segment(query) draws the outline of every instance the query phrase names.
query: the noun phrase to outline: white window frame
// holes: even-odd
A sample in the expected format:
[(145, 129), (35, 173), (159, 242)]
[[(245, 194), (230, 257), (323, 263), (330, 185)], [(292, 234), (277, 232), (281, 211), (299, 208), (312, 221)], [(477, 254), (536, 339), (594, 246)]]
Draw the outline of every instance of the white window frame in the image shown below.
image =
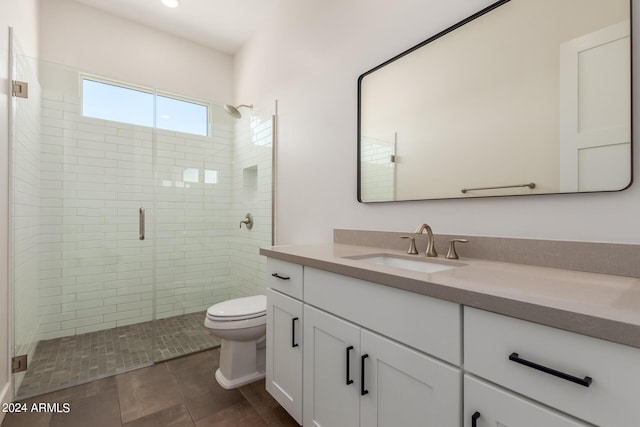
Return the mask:
[[(157, 115), (155, 109), (156, 102), (154, 100), (154, 108), (153, 115), (154, 119), (152, 129), (163, 131), (168, 131), (188, 134), (189, 135), (203, 136), (207, 137), (211, 135), (212, 117), (212, 107), (211, 103), (203, 100), (182, 95), (167, 91), (158, 90), (148, 87), (125, 82), (119, 80), (111, 79), (87, 73), (79, 73), (79, 91), (81, 103), (81, 116), (92, 118), (84, 115), (84, 101), (83, 84), (84, 80), (88, 80), (100, 83), (119, 87), (153, 95), (155, 97), (159, 96), (205, 107), (207, 112), (206, 117), (206, 134), (204, 135), (168, 129), (157, 128)], [(115, 121), (117, 122), (137, 126), (141, 126), (125, 122)]]

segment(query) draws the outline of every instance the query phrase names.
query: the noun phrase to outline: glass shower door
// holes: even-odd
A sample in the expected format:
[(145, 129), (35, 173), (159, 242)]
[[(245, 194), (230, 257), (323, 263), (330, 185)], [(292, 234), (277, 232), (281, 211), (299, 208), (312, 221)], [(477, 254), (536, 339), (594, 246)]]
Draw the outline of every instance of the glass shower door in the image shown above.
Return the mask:
[(210, 306), (229, 297), (231, 271), (229, 253), (231, 190), (231, 178), (233, 139), (232, 123), (220, 106), (208, 105), (209, 128), (205, 135), (157, 129), (157, 148), (154, 161), (156, 172), (156, 207), (154, 219), (156, 230), (155, 248), (156, 262), (156, 346), (155, 361), (161, 361), (219, 345), (219, 339), (211, 335), (203, 326), (206, 309)]
[(14, 338), (16, 355), (26, 354), (29, 360), (26, 374), (15, 377), (15, 389), (18, 397), (34, 395), (121, 372), (152, 363), (153, 275), (153, 256), (152, 223), (146, 221), (145, 239), (141, 239), (141, 211), (149, 215), (153, 210), (153, 128), (88, 117), (83, 112), (82, 73), (77, 69), (19, 56), (16, 63), (22, 64), (21, 77), (29, 82), (29, 99), (17, 100), (12, 165), (12, 286), (14, 298)]
[[(39, 323), (39, 277), (40, 211), (40, 115), (39, 102), (30, 102), (25, 98), (13, 96), (11, 100), (9, 127), (11, 131), (10, 138), (10, 228), (9, 267), (11, 302), (13, 308), (12, 331), (12, 353), (15, 375), (13, 376), (14, 390), (18, 390), (26, 373), (21, 371), (26, 363), (24, 355), (30, 360), (38, 343)], [(34, 61), (20, 54), (18, 45), (13, 44), (12, 65), (12, 79), (23, 82), (36, 81), (30, 85), (33, 99), (38, 99), (40, 90)], [(16, 370), (16, 360), (21, 360), (21, 367)]]

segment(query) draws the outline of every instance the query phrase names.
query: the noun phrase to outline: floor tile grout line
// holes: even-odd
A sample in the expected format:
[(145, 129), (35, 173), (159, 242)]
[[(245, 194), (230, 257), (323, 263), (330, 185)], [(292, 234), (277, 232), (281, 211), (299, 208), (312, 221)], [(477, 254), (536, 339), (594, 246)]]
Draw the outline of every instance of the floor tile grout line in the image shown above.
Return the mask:
[[(219, 340), (211, 335), (203, 325), (204, 311), (138, 324), (124, 326), (80, 335), (44, 341), (39, 344), (31, 363), (31, 368), (23, 380), (18, 395), (20, 399), (32, 397), (130, 371), (139, 368), (153, 365), (155, 360), (168, 360), (188, 354), (205, 350), (219, 345)], [(111, 358), (105, 361), (104, 357), (98, 362), (108, 366), (103, 371), (92, 369), (86, 360), (97, 360), (101, 349), (112, 348)], [(155, 356), (150, 354), (151, 350), (141, 346), (138, 337), (142, 335), (142, 342), (155, 332), (163, 348), (155, 348)], [(131, 348), (145, 353), (145, 357), (141, 358), (135, 354), (131, 356)], [(47, 363), (51, 359), (55, 359), (55, 364)], [(126, 364), (129, 360), (137, 365)], [(38, 358), (40, 348), (42, 357)], [(86, 346), (89, 342), (88, 354)]]

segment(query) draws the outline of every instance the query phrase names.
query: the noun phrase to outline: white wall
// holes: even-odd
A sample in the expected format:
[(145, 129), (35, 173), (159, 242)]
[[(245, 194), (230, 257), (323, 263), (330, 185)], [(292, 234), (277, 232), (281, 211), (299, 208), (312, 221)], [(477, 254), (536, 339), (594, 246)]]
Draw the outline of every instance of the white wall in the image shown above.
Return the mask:
[[(277, 98), (279, 107), (278, 160), (277, 240), (279, 244), (329, 242), (333, 228), (346, 228), (411, 231), (420, 223), (428, 222), (437, 233), (443, 233), (568, 240), (640, 243), (640, 228), (636, 225), (640, 212), (640, 184), (620, 193), (562, 195), (411, 202), (380, 204), (359, 204), (356, 200), (356, 145), (357, 79), (359, 75), (492, 2), (481, 0), (468, 1), (404, 0), (389, 2), (382, 0), (330, 0), (319, 2), (284, 0), (279, 11), (243, 48), (235, 57), (235, 99)], [(640, 18), (638, 8), (634, 7), (634, 19)], [(635, 164), (640, 158), (640, 150), (635, 150)], [(638, 36), (640, 29), (636, 24), (634, 31)], [(634, 46), (634, 55), (639, 53), (638, 46)], [(639, 79), (636, 66), (634, 80)]]
[[(9, 313), (10, 302), (8, 280), (8, 151), (8, 140), (9, 96), (8, 89), (9, 27), (13, 27), (16, 35), (25, 51), (31, 55), (36, 55), (38, 50), (38, 32), (37, 28), (38, 16), (38, 2), (34, 0), (2, 0), (0, 4), (0, 149), (0, 214), (0, 401), (5, 402), (13, 398), (10, 388), (10, 355), (9, 328), (11, 324)], [(4, 417), (4, 413), (0, 413), (0, 423)]]
[(207, 99), (219, 104), (232, 102), (232, 56), (92, 8), (70, 0), (41, 0), (40, 38), (40, 59), (59, 63), (103, 76), (152, 87), (202, 99)]

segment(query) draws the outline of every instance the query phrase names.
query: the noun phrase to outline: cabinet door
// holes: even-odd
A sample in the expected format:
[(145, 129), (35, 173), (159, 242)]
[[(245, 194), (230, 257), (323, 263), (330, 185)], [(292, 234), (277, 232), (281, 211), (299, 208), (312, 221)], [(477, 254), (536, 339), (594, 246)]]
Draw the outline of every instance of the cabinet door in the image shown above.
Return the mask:
[(506, 426), (529, 427), (583, 427), (587, 425), (540, 406), (527, 400), (471, 377), (465, 374), (464, 384), (465, 392), (464, 427), (495, 427)]
[(267, 334), (266, 357), (266, 389), (295, 420), (300, 424), (302, 423), (302, 362), (303, 358), (302, 351), (303, 306), (301, 302), (269, 289), (267, 289)]
[(361, 348), (364, 366), (364, 378), (363, 387), (367, 392), (361, 399), (361, 426), (431, 426), (436, 427), (460, 425), (460, 392), (461, 371), (402, 345), (365, 330), (361, 331)]
[(341, 427), (346, 426), (359, 426), (359, 365), (360, 329), (354, 325), (338, 318), (305, 305), (304, 310), (304, 400), (303, 413), (305, 426)]

